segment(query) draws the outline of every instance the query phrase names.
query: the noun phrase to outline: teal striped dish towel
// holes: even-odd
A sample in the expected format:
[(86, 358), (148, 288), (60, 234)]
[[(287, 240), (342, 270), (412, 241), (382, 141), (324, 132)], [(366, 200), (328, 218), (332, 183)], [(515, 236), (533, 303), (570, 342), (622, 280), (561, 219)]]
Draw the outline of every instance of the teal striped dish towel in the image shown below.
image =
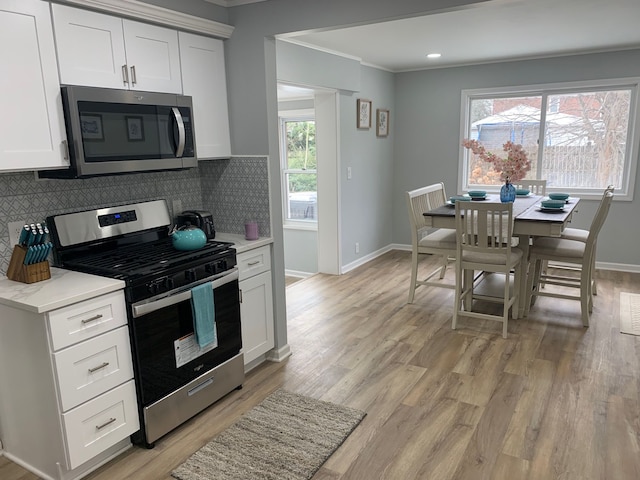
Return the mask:
[(202, 348), (215, 342), (217, 347), (217, 335), (215, 319), (215, 309), (212, 283), (208, 282), (197, 286), (191, 289), (191, 301), (194, 327), (194, 331), (199, 346)]

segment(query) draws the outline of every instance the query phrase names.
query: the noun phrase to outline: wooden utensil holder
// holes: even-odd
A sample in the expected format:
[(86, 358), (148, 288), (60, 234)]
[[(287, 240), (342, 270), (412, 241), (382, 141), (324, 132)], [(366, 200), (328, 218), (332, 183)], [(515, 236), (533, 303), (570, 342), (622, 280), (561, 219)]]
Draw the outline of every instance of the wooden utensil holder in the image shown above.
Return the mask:
[(16, 281), (29, 284), (44, 280), (51, 278), (50, 266), (47, 260), (38, 263), (27, 265), (23, 264), (28, 248), (21, 245), (15, 245), (10, 261), (7, 273), (7, 278)]

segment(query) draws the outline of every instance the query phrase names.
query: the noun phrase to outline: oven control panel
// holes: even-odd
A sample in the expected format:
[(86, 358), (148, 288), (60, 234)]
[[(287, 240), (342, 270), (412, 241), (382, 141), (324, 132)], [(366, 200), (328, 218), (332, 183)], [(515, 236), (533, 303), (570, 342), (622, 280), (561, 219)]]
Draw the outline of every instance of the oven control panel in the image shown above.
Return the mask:
[(110, 213), (98, 216), (98, 219), (100, 227), (104, 227), (135, 221), (137, 220), (137, 218), (135, 210), (131, 210), (127, 211)]

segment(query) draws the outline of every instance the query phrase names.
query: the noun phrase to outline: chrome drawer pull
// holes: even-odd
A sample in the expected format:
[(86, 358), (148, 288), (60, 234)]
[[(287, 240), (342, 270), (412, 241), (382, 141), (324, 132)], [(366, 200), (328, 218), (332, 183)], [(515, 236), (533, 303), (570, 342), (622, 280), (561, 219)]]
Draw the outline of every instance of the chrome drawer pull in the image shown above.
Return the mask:
[(96, 429), (99, 430), (107, 426), (116, 421), (116, 418), (110, 418), (110, 419), (101, 425), (96, 425)]
[(93, 368), (90, 368), (88, 369), (89, 373), (93, 373), (106, 367), (109, 365), (109, 362), (105, 362), (101, 365)]
[(86, 324), (100, 319), (104, 316), (100, 314), (98, 314), (94, 316), (86, 319), (81, 320), (82, 325), (83, 324)]
[(257, 261), (248, 262), (248, 266), (252, 266), (260, 263), (260, 261), (259, 260), (255, 260)]

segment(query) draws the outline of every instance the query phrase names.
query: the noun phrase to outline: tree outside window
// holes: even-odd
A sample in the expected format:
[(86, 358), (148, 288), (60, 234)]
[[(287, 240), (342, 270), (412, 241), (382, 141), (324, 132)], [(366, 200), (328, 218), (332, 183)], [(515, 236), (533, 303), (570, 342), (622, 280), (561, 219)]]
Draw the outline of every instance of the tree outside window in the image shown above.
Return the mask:
[[(502, 155), (502, 144), (509, 140), (522, 145), (532, 163), (532, 169), (526, 177), (532, 179), (546, 179), (548, 188), (589, 191), (602, 189), (611, 184), (619, 189), (625, 185), (625, 177), (628, 173), (634, 156), (628, 142), (636, 113), (632, 103), (637, 85), (610, 86), (596, 88), (537, 90), (535, 95), (522, 95), (523, 89), (512, 95), (493, 91), (489, 94), (475, 93), (466, 97), (467, 113), (466, 138), (478, 139), (490, 152)], [(501, 183), (500, 175), (493, 171), (492, 166), (483, 161), (468, 150), (464, 149), (464, 188), (497, 185)]]
[(281, 131), (283, 147), (283, 168), (284, 204), (284, 217), (286, 221), (317, 222), (317, 166), (315, 134), (315, 121), (311, 119), (281, 119)]

